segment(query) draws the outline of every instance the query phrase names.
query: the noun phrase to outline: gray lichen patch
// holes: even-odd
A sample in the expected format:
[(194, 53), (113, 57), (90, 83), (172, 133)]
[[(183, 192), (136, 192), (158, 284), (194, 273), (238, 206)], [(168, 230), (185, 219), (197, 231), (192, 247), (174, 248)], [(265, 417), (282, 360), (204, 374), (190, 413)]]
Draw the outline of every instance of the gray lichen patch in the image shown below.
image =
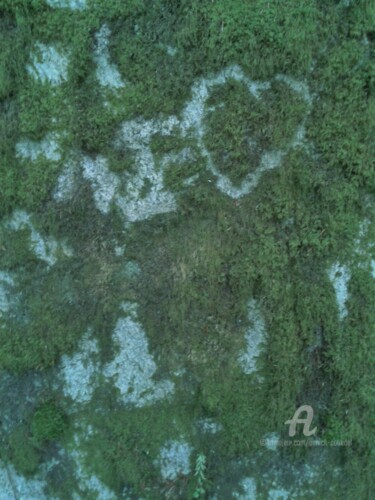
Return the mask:
[[(325, 474), (323, 470), (324, 464), (327, 459), (326, 455), (322, 452), (318, 458), (314, 456), (315, 450), (301, 462), (291, 460), (278, 454), (281, 450), (280, 446), (267, 463), (266, 468), (264, 465), (258, 466), (266, 456), (258, 455), (242, 462), (233, 465), (233, 470), (234, 474), (242, 469), (244, 473), (230, 497), (242, 500), (262, 498), (266, 498), (270, 500), (285, 499), (297, 499), (305, 497), (317, 498), (321, 492), (331, 488), (331, 483), (332, 479), (337, 477), (338, 470), (329, 471)], [(318, 456), (319, 451), (316, 450)]]
[(223, 426), (222, 425), (211, 418), (200, 418), (196, 423), (197, 426), (200, 431), (206, 433), (211, 434), (215, 434), (223, 430)]
[(63, 383), (62, 387), (64, 395), (71, 398), (75, 403), (83, 404), (91, 401), (95, 390), (104, 381), (109, 382), (119, 389), (121, 401), (126, 404), (131, 404), (137, 407), (151, 404), (173, 394), (174, 390), (174, 383), (168, 380), (156, 381), (152, 380), (157, 368), (152, 356), (148, 353), (148, 342), (142, 327), (136, 319), (136, 309), (128, 303), (124, 303), (122, 309), (130, 315), (120, 318), (117, 322), (113, 335), (114, 346), (118, 351), (113, 360), (103, 366), (98, 359), (99, 351), (98, 343), (90, 330), (84, 335), (76, 352), (72, 355), (63, 355), (61, 359), (59, 375)]
[(346, 306), (346, 302), (348, 299), (348, 284), (350, 280), (351, 276), (349, 268), (347, 266), (336, 263), (329, 269), (329, 278), (333, 285), (335, 291), (336, 299), (339, 311), (339, 315), (340, 319), (344, 319), (348, 313)]
[[(130, 142), (136, 153), (136, 172), (131, 174), (124, 173), (120, 175), (114, 173), (109, 168), (107, 159), (100, 155), (95, 158), (83, 155), (76, 161), (67, 162), (59, 178), (54, 194), (55, 200), (60, 202), (69, 200), (73, 195), (80, 170), (84, 179), (89, 181), (93, 190), (93, 196), (98, 210), (105, 214), (109, 212), (111, 204), (119, 208), (124, 217), (124, 222), (134, 222), (144, 220), (156, 215), (176, 210), (176, 202), (173, 194), (164, 189), (163, 173), (157, 170), (148, 144), (143, 137), (137, 147), (136, 138), (141, 130), (147, 129), (147, 124), (141, 122), (134, 132), (134, 142)], [(151, 188), (145, 196), (140, 196), (147, 180)], [(134, 128), (132, 124), (124, 124), (122, 131)], [(149, 141), (151, 136), (150, 132)]]
[(192, 448), (186, 441), (171, 441), (166, 442), (160, 451), (159, 464), (162, 477), (166, 480), (175, 480), (180, 475), (188, 475), (190, 472), (190, 456), (192, 452)]
[(372, 276), (375, 277), (375, 244), (374, 240), (375, 236), (375, 226), (370, 219), (364, 219), (361, 224), (358, 237), (355, 243), (355, 254), (359, 257), (359, 261), (358, 265), (362, 267), (366, 266), (370, 267)]
[(54, 86), (60, 85), (67, 80), (68, 74), (68, 68), (69, 60), (67, 55), (59, 51), (53, 46), (46, 45), (39, 42), (35, 45), (35, 49), (31, 56), (31, 63), (27, 67), (29, 74), (34, 78), (42, 83), (49, 83)]
[(86, 0), (46, 0), (46, 3), (50, 6), (56, 8), (65, 8), (73, 10), (82, 10), (86, 8)]
[[(137, 169), (136, 174), (125, 174), (125, 195), (119, 199), (119, 206), (126, 218), (130, 221), (137, 221), (147, 219), (154, 215), (165, 213), (176, 210), (177, 207), (174, 195), (164, 188), (163, 172), (156, 168), (155, 160), (151, 148), (151, 143), (153, 136), (157, 134), (166, 135), (170, 135), (178, 122), (176, 118), (172, 116), (162, 120), (142, 120), (140, 119), (122, 123), (121, 130), (117, 142), (117, 148), (128, 147), (134, 152)], [(150, 187), (145, 196), (141, 196), (146, 180)]]
[(59, 161), (61, 158), (61, 154), (59, 145), (58, 140), (58, 135), (53, 133), (49, 133), (43, 140), (38, 142), (30, 140), (29, 139), (21, 141), (16, 144), (16, 155), (21, 158), (25, 159), (29, 159), (32, 161), (36, 161), (40, 155), (48, 160), (53, 161)]
[(105, 157), (99, 156), (93, 159), (84, 155), (81, 161), (83, 176), (86, 179), (91, 183), (93, 190), (95, 202), (98, 209), (104, 214), (109, 212), (110, 205), (116, 193), (120, 182), (117, 176), (108, 169), (107, 163)]
[(250, 321), (251, 325), (245, 335), (247, 346), (245, 351), (240, 354), (239, 359), (239, 363), (246, 374), (250, 374), (256, 371), (256, 362), (261, 350), (261, 345), (264, 341), (266, 332), (265, 323), (259, 306), (255, 300), (251, 299), (248, 305), (248, 320)]
[(235, 498), (239, 500), (256, 500), (257, 496), (257, 492), (256, 481), (255, 479), (251, 477), (246, 477), (248, 478), (243, 479), (240, 484), (240, 493), (236, 492), (233, 493), (233, 498)]
[(100, 155), (96, 157), (92, 157), (80, 154), (74, 158), (73, 156), (65, 165), (59, 177), (53, 194), (54, 198), (57, 202), (67, 202), (72, 198), (80, 180), (80, 176), (91, 184), (94, 199), (97, 209), (104, 214), (108, 213), (111, 205), (117, 196), (118, 187), (120, 183), (118, 176), (109, 170), (107, 159)]
[(90, 401), (97, 384), (97, 379), (99, 371), (97, 362), (94, 360), (99, 351), (98, 345), (96, 339), (92, 338), (91, 332), (89, 330), (81, 340), (79, 347), (76, 353), (70, 356), (62, 355), (60, 366), (60, 376), (63, 383), (63, 392), (65, 396), (70, 397), (75, 403), (86, 403)]
[(104, 24), (96, 35), (96, 44), (94, 52), (94, 60), (97, 66), (96, 75), (101, 86), (111, 89), (119, 89), (125, 86), (119, 71), (115, 65), (110, 62), (110, 57), (108, 45), (109, 45), (109, 36), (111, 35), (111, 31), (108, 26), (109, 25)]
[(269, 450), (270, 451), (274, 451), (278, 450), (278, 448), (280, 440), (280, 436), (275, 432), (272, 433), (270, 433), (266, 434), (263, 438), (262, 437), (265, 448)]
[(277, 488), (273, 488), (269, 490), (268, 495), (268, 499), (271, 500), (288, 500), (289, 497), (290, 499), (290, 495), (289, 491), (285, 490), (284, 488), (280, 488), (276, 489)]
[(140, 407), (149, 404), (173, 394), (174, 390), (174, 386), (173, 382), (166, 380), (154, 382), (153, 377), (156, 371), (156, 365), (152, 357), (148, 351), (148, 343), (144, 332), (140, 324), (131, 317), (127, 317), (118, 319), (113, 335), (113, 340), (118, 352), (114, 359), (104, 367), (103, 374), (108, 378), (114, 380), (115, 386), (119, 389), (121, 396), (121, 400), (125, 403), (130, 403)]
[(74, 193), (74, 191), (78, 182), (79, 169), (76, 160), (71, 159), (66, 163), (65, 163), (62, 171), (58, 178), (57, 183), (54, 190), (53, 195), (54, 200), (58, 202), (62, 202), (67, 201), (71, 199)]
[(328, 272), (329, 278), (334, 288), (338, 307), (340, 320), (342, 320), (348, 315), (347, 302), (349, 299), (349, 283), (352, 276), (352, 272), (359, 269), (367, 269), (371, 274), (375, 278), (375, 246), (373, 238), (373, 226), (369, 219), (364, 219), (360, 226), (358, 236), (354, 243), (354, 252), (352, 262), (344, 264), (337, 262), (332, 265)]

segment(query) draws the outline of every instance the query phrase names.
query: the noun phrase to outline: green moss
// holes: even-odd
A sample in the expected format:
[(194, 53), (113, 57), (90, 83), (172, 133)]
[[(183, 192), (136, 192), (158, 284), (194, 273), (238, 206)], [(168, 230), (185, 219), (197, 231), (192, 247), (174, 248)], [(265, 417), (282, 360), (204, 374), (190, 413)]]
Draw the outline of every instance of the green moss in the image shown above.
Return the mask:
[(215, 110), (206, 114), (205, 121), (205, 140), (206, 146), (212, 153), (213, 162), (220, 172), (229, 177), (236, 185), (240, 185), (244, 177), (258, 167), (262, 146), (253, 135), (255, 127), (262, 128), (260, 116), (261, 112), (257, 109), (255, 97), (251, 96), (245, 84), (232, 81), (221, 87), (219, 92), (214, 94), (207, 104), (215, 106)]
[(112, 148), (112, 150), (108, 152), (108, 163), (109, 169), (118, 174), (120, 174), (123, 172), (128, 172), (132, 174), (136, 173), (137, 166), (136, 161), (136, 157), (134, 151), (127, 147), (121, 146), (121, 148)]
[[(106, 357), (121, 301), (139, 302), (139, 315), (161, 372), (171, 373), (185, 365), (186, 373), (176, 383), (175, 402), (141, 409), (122, 407), (100, 387), (89, 407), (77, 417), (92, 423), (96, 433), (86, 442), (87, 466), (119, 494), (125, 485), (132, 485), (135, 495), (156, 499), (165, 490), (154, 462), (164, 441), (182, 436), (209, 457), (207, 474), (215, 476), (220, 465), (225, 474), (229, 461), (258, 453), (260, 437), (269, 432), (286, 433), (284, 424), (301, 402), (313, 404), (321, 433), (331, 438), (352, 439), (353, 446), (328, 457), (330, 467), (343, 463), (344, 480), (331, 495), (369, 498), (372, 489), (374, 397), (368, 360), (373, 352), (373, 285), (368, 261), (352, 255), (361, 220), (369, 216), (366, 201), (375, 188), (372, 147), (374, 8), (365, 0), (338, 7), (337, 2), (303, 1), (271, 2), (267, 0), (211, 2), (158, 0), (153, 2), (92, 1), (85, 12), (49, 8), (43, 1), (2, 1), (0, 28), (0, 210), (5, 217), (18, 207), (35, 213), (35, 223), (41, 234), (67, 240), (75, 252), (72, 258), (63, 257), (49, 270), (30, 250), (29, 231), (0, 231), (1, 269), (15, 274), (17, 284), (12, 314), (0, 320), (0, 367), (17, 372), (53, 366), (63, 353), (73, 352), (89, 324), (94, 328)], [(105, 217), (95, 209), (91, 187), (83, 181), (70, 203), (56, 204), (51, 197), (58, 175), (73, 150), (108, 157), (110, 169), (118, 173), (136, 172), (135, 152), (115, 150), (112, 144), (122, 120), (179, 115), (196, 79), (216, 72), (237, 63), (250, 78), (272, 83), (256, 101), (242, 83), (231, 81), (214, 89), (208, 104), (217, 110), (207, 112), (205, 143), (217, 168), (237, 185), (257, 166), (264, 150), (286, 149), (307, 110), (299, 95), (274, 77), (281, 72), (307, 83), (316, 97), (306, 124), (307, 146), (288, 151), (279, 169), (265, 173), (253, 193), (236, 201), (220, 193), (192, 138), (154, 136), (151, 146), (158, 169), (163, 156), (190, 146), (193, 156), (187, 161), (169, 163), (164, 172), (165, 187), (175, 193), (180, 210), (125, 228), (115, 209)], [(62, 433), (64, 417), (57, 402), (36, 409), (30, 429), (19, 427), (9, 438), (10, 459), (20, 473), (33, 474), (42, 458), (31, 439), (33, 435), (42, 451)], [(54, 90), (27, 76), (26, 68), (35, 41), (53, 44), (70, 53), (69, 81)], [(266, 345), (258, 366), (263, 382), (241, 372), (237, 364), (247, 326), (247, 302), (252, 296), (259, 301), (267, 326)], [(96, 33), (105, 22), (112, 29), (109, 52), (127, 85), (117, 93), (104, 92), (97, 81), (92, 53)], [(34, 162), (16, 159), (14, 146), (22, 139), (42, 140), (52, 128), (61, 134), (62, 161), (52, 164), (41, 158)], [(335, 296), (326, 272), (335, 260), (351, 263), (349, 318), (342, 325), (337, 322)], [(203, 437), (194, 427), (195, 418), (210, 416), (224, 427), (215, 437)], [(173, 485), (183, 499), (189, 493), (183, 478)], [(141, 273), (131, 276), (126, 267), (128, 259), (140, 266)], [(126, 245), (125, 258), (116, 257), (113, 247)], [(285, 454), (295, 459), (305, 457), (285, 450)], [(196, 180), (189, 186), (185, 181), (196, 174)]]
[(16, 470), (21, 474), (27, 476), (32, 476), (36, 471), (41, 461), (41, 453), (34, 445), (30, 434), (25, 426), (20, 426), (12, 432), (9, 438), (9, 458)]
[(35, 161), (20, 160), (19, 177), (20, 184), (18, 193), (19, 199), (23, 200), (22, 206), (29, 210), (35, 209), (50, 199), (56, 184), (60, 168), (61, 168), (58, 163), (53, 164), (53, 163), (40, 157)]
[(322, 65), (317, 75), (325, 83), (321, 98), (314, 110), (311, 122), (311, 135), (328, 168), (339, 168), (344, 174), (356, 186), (366, 186), (370, 190), (374, 188), (374, 169), (369, 167), (372, 162), (371, 132), (368, 126), (371, 122), (372, 100), (368, 94), (373, 70), (373, 65), (367, 54), (367, 50), (360, 42), (352, 40), (345, 40), (340, 44), (334, 46), (325, 54)]
[(10, 271), (16, 270), (19, 265), (22, 261), (23, 270), (27, 268), (36, 264), (36, 257), (29, 251), (30, 241), (30, 230), (26, 228), (18, 231), (11, 231), (1, 228), (0, 234), (2, 246), (5, 251), (6, 255), (2, 262), (3, 268), (7, 269)]
[(187, 141), (178, 136), (178, 131), (174, 132), (172, 131), (171, 135), (165, 136), (159, 133), (160, 134), (155, 134), (152, 138), (150, 148), (151, 146), (151, 152), (157, 157), (161, 157), (169, 153), (181, 151), (183, 148), (187, 146)]
[[(190, 157), (186, 159), (176, 162), (173, 161), (169, 162), (164, 170), (164, 184), (166, 188), (176, 193), (178, 198), (180, 198), (182, 193), (187, 191), (188, 186), (193, 186), (192, 190), (207, 177), (207, 171), (205, 161), (199, 151), (194, 151), (194, 148)], [(189, 180), (191, 180), (192, 184), (189, 184)]]
[(31, 420), (31, 430), (34, 441), (40, 445), (47, 441), (55, 440), (63, 435), (67, 427), (67, 417), (63, 410), (59, 407), (58, 407), (54, 401), (47, 401), (36, 409)]
[(167, 404), (159, 404), (157, 413), (155, 407), (118, 409), (105, 416), (96, 415), (90, 422), (94, 425), (92, 436), (87, 439), (82, 449), (85, 457), (84, 461), (87, 469), (94, 472), (106, 484), (116, 492), (120, 492), (125, 485), (132, 488), (135, 494), (141, 494), (147, 498), (159, 498), (158, 488), (162, 487), (162, 483), (159, 477), (159, 466), (156, 462), (159, 456), (160, 449), (169, 439), (179, 439), (190, 428), (185, 425), (189, 422), (184, 414), (175, 407), (171, 407)]
[[(12, 270), (22, 259), (24, 272), (19, 274), (15, 293), (22, 291), (18, 296), (15, 307), (17, 314), (2, 318), (3, 327), (0, 331), (2, 346), (0, 357), (0, 363), (3, 368), (19, 371), (34, 368), (46, 368), (56, 363), (62, 353), (72, 352), (90, 323), (98, 329), (106, 331), (113, 325), (120, 301), (132, 299), (132, 281), (137, 278), (129, 276), (122, 261), (115, 256), (114, 248), (115, 242), (114, 237), (106, 239), (113, 229), (101, 233), (103, 226), (99, 230), (98, 219), (92, 219), (88, 211), (78, 219), (74, 219), (74, 205), (69, 205), (70, 216), (75, 220), (76, 226), (66, 226), (67, 220), (61, 219), (62, 213), (46, 213), (45, 228), (48, 223), (52, 228), (57, 216), (64, 232), (68, 227), (72, 245), (76, 253), (75, 257), (60, 256), (60, 260), (50, 268), (36, 258), (29, 249), (30, 242), (28, 229), (11, 234), (4, 243), (9, 250), (8, 269)], [(80, 241), (84, 231), (90, 235), (84, 247)], [(92, 238), (95, 231), (102, 236), (98, 239)], [(61, 235), (55, 224), (54, 231), (57, 236)], [(66, 268), (69, 260), (69, 272)], [(85, 315), (80, 313), (83, 307)], [(82, 225), (77, 225), (79, 219)]]
[(258, 169), (263, 152), (287, 148), (295, 137), (298, 127), (302, 122), (308, 108), (301, 98), (284, 83), (276, 81), (272, 82), (270, 89), (262, 91), (258, 99), (251, 94), (245, 83), (232, 80), (213, 91), (207, 103), (208, 106), (214, 106), (214, 110), (207, 113), (205, 119), (205, 145), (211, 153), (214, 165), (236, 185), (239, 186), (247, 174)]
[(215, 2), (208, 17), (208, 39), (210, 48), (214, 49), (222, 66), (229, 61), (240, 61), (257, 78), (264, 79), (278, 72), (292, 71), (300, 74), (308, 70), (318, 47), (317, 42), (320, 36), (320, 30), (319, 26), (320, 14), (315, 2), (307, 0), (297, 4), (291, 1), (283, 2), (268, 2), (264, 0), (257, 0), (249, 8), (248, 4), (231, 0), (227, 2)]
[(16, 207), (19, 201), (18, 190), (19, 185), (17, 181), (19, 166), (17, 161), (14, 156), (14, 151), (18, 130), (17, 106), (15, 100), (10, 100), (1, 104), (0, 105), (1, 112), (0, 117), (0, 133), (4, 140), (0, 141), (0, 188), (1, 198), (0, 213), (2, 217), (11, 211), (11, 209)]
[(2, 100), (7, 97), (8, 97), (11, 92), (12, 88), (12, 77), (11, 72), (9, 67), (11, 59), (12, 54), (11, 47), (11, 39), (8, 38), (2, 33), (0, 40), (1, 53), (0, 66), (0, 100)]

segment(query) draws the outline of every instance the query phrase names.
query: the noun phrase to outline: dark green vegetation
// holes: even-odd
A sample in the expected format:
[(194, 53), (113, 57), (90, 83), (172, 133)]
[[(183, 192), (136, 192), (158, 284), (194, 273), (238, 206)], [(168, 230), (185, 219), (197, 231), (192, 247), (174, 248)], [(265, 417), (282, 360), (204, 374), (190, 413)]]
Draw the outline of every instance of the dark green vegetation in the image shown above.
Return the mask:
[[(92, 425), (97, 433), (86, 442), (87, 466), (119, 495), (125, 485), (132, 488), (136, 498), (164, 498), (170, 490), (175, 499), (193, 495), (194, 477), (180, 477), (172, 484), (163, 484), (154, 461), (163, 442), (183, 436), (208, 459), (206, 475), (211, 481), (224, 476), (228, 463), (260, 451), (259, 438), (271, 431), (286, 436), (285, 422), (300, 404), (310, 404), (315, 410), (315, 421), (321, 438), (353, 440), (351, 446), (328, 450), (327, 468), (343, 467), (330, 498), (370, 498), (375, 486), (371, 473), (375, 468), (374, 441), (375, 404), (373, 360), (375, 356), (374, 283), (368, 268), (357, 267), (353, 252), (361, 221), (366, 218), (374, 224), (375, 171), (374, 164), (374, 39), (375, 8), (372, 1), (359, 0), (344, 8), (336, 1), (300, 0), (153, 1), (96, 1), (84, 12), (47, 8), (42, 0), (0, 0), (0, 213), (5, 222), (16, 207), (32, 212), (39, 233), (67, 240), (74, 250), (74, 258), (63, 257), (50, 269), (29, 251), (29, 231), (10, 232), (2, 226), (0, 233), (0, 269), (16, 274), (19, 300), (15, 314), (0, 318), (0, 368), (16, 372), (55, 367), (61, 354), (73, 352), (89, 324), (93, 327), (106, 360), (111, 348), (110, 336), (119, 314), (119, 304), (127, 300), (139, 302), (139, 314), (162, 377), (185, 365), (185, 375), (175, 379), (176, 393), (172, 401), (140, 409), (119, 407), (113, 394), (98, 393), (89, 406), (71, 418)], [(132, 151), (115, 151), (112, 143), (121, 121), (142, 116), (146, 119), (180, 113), (195, 79), (221, 70), (231, 64), (239, 64), (250, 79), (274, 81), (261, 102), (255, 101), (241, 83), (230, 82), (212, 92), (208, 105), (226, 104), (206, 116), (206, 143), (219, 169), (238, 184), (257, 161), (263, 149), (285, 147), (305, 111), (305, 104), (283, 84), (272, 79), (281, 72), (307, 82), (315, 98), (306, 126), (308, 147), (290, 150), (279, 169), (265, 173), (255, 191), (236, 202), (218, 191), (197, 149), (195, 162), (169, 166), (165, 173), (165, 187), (176, 192), (179, 211), (137, 223), (125, 231), (119, 213), (114, 209), (105, 217), (96, 210), (89, 185), (82, 181), (71, 203), (56, 204), (51, 196), (63, 163), (73, 151), (105, 155), (115, 173), (135, 169)], [(73, 428), (64, 415), (71, 403), (51, 389), (58, 403), (44, 402), (6, 437), (7, 451), (4, 455), (21, 473), (32, 474), (53, 442), (72, 443)], [(53, 88), (27, 77), (26, 68), (32, 46), (37, 40), (71, 50), (68, 82)], [(259, 301), (267, 324), (267, 343), (258, 365), (261, 384), (254, 375), (245, 375), (237, 364), (238, 353), (244, 346), (248, 301), (251, 296)], [(112, 107), (105, 107), (92, 58), (94, 34), (105, 21), (112, 30), (110, 53), (128, 85), (117, 94), (106, 96)], [(19, 160), (14, 154), (16, 142), (26, 137), (40, 141), (50, 130), (65, 131), (62, 159), (57, 162)], [(326, 271), (336, 260), (352, 264), (348, 319), (339, 324), (337, 305)], [(174, 135), (168, 138), (155, 136), (150, 147), (157, 158), (167, 152), (177, 152), (195, 141)], [(201, 434), (191, 422), (200, 417), (211, 417), (223, 426), (223, 431), (213, 436)], [(114, 240), (126, 247), (126, 257), (140, 265), (140, 277), (127, 274), (123, 258), (114, 256)], [(283, 449), (284, 459), (309, 462), (308, 449)], [(68, 481), (52, 481), (49, 491), (69, 499)], [(185, 187), (184, 180), (199, 173), (196, 183)], [(176, 55), (167, 55), (166, 46), (176, 47)], [(257, 141), (258, 149), (249, 143), (250, 136)]]
[(274, 81), (269, 89), (261, 91), (258, 100), (251, 94), (245, 84), (233, 80), (226, 84), (218, 86), (212, 93), (207, 102), (208, 107), (213, 105), (214, 109), (206, 114), (205, 127), (206, 131), (205, 138), (206, 147), (212, 154), (212, 158), (221, 173), (226, 174), (235, 185), (240, 185), (244, 177), (250, 172), (254, 172), (259, 165), (263, 152), (280, 149), (285, 150), (294, 137), (297, 129), (307, 112), (307, 104), (284, 83)]

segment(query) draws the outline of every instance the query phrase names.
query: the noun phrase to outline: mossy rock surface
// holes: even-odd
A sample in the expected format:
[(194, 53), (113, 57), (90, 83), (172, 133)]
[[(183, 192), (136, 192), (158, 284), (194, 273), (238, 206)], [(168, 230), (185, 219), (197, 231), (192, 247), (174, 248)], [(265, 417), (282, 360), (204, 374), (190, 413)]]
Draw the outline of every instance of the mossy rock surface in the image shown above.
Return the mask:
[[(374, 7), (371, 2), (234, 0), (199, 2), (92, 0), (2, 0), (0, 12), (0, 370), (14, 381), (0, 389), (6, 418), (0, 432), (0, 495), (48, 498), (215, 498), (370, 498), (374, 485), (373, 423), (375, 412), (372, 361), (375, 355), (374, 332), (375, 215), (374, 120)], [(302, 432), (291, 441), (286, 423), (300, 406), (311, 405), (320, 446), (297, 445)], [(9, 426), (14, 401), (7, 403), (9, 387), (24, 395), (28, 375), (33, 381), (30, 397)]]

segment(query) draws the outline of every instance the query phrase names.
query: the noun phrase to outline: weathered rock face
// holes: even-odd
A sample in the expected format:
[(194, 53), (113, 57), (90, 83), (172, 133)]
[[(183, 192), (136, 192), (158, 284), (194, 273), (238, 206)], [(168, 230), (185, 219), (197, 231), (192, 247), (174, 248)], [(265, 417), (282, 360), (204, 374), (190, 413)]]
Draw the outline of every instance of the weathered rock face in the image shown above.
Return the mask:
[[(368, 499), (372, 486), (364, 468), (369, 466), (371, 425), (374, 406), (372, 375), (375, 276), (374, 175), (369, 154), (370, 62), (373, 40), (367, 17), (349, 2), (323, 7), (313, 2), (279, 5), (242, 1), (175, 4), (162, 0), (156, 3), (76, 0), (48, 0), (23, 7), (0, 7), (0, 130), (5, 137), (0, 149), (1, 218), (0, 223), (0, 499), (117, 498), (159, 499), (164, 498), (323, 498), (327, 495)], [(349, 12), (343, 29), (336, 19), (346, 8)], [(299, 432), (290, 432), (293, 419)]]

